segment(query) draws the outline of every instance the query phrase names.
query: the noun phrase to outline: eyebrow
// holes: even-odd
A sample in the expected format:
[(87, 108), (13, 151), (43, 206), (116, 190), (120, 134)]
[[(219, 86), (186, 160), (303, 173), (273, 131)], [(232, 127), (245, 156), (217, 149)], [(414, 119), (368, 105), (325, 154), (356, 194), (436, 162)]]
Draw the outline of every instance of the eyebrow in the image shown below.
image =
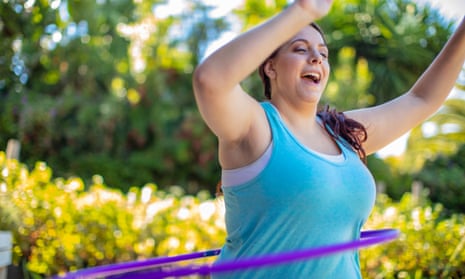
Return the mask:
[[(290, 42), (289, 41), (289, 45), (293, 45), (293, 44), (298, 42), (302, 42), (306, 44), (310, 44), (311, 43), (307, 40), (302, 38), (299, 38), (295, 39)], [(319, 46), (317, 47), (323, 47), (328, 48), (328, 47), (325, 43), (321, 43), (317, 45)]]

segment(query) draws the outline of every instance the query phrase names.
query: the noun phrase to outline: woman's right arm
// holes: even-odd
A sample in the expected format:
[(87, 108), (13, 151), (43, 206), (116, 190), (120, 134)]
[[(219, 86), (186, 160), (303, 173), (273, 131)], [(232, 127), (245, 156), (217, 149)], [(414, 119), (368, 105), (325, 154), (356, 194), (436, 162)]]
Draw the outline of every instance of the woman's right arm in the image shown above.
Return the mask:
[(262, 125), (254, 122), (266, 120), (258, 102), (244, 92), (240, 86), (240, 82), (248, 76), (278, 47), (311, 22), (323, 16), (329, 11), (332, 1), (326, 0), (301, 0), (294, 3), (281, 13), (264, 23), (241, 35), (215, 52), (207, 58), (196, 68), (193, 78), (193, 89), (199, 109), (206, 123), (220, 141), (231, 142), (237, 142), (244, 139), (255, 125)]

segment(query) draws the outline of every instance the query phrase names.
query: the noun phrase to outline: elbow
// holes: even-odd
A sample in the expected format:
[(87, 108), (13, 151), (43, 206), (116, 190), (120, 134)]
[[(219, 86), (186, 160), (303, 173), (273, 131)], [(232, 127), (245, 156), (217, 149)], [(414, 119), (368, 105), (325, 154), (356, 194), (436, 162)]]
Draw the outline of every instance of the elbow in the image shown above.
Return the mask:
[(212, 78), (208, 70), (205, 66), (201, 64), (194, 70), (192, 78), (193, 89), (196, 96), (205, 94), (205, 93), (213, 91), (212, 89), (213, 85), (212, 82)]
[(197, 97), (202, 96), (208, 95), (209, 96), (216, 95), (221, 92), (230, 92), (240, 83), (236, 81), (236, 78), (230, 78), (233, 76), (229, 70), (221, 63), (210, 61), (207, 60), (197, 66), (193, 72), (192, 81), (194, 93)]
[(200, 66), (196, 67), (193, 73), (192, 78), (192, 82), (194, 90), (194, 92), (200, 91), (198, 90), (203, 87), (204, 87), (208, 80), (206, 76), (205, 70), (203, 68), (201, 64)]

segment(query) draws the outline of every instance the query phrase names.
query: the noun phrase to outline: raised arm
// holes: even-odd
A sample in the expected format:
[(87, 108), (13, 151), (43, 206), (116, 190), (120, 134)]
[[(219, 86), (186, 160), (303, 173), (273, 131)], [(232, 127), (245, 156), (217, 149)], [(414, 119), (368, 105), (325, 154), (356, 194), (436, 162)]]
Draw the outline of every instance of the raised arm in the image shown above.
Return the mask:
[(439, 109), (451, 91), (464, 64), (465, 58), (465, 16), (454, 33), (434, 60), (409, 91), (403, 95), (387, 103), (371, 108), (363, 109), (347, 112), (347, 115), (359, 121), (367, 127), (368, 139), (364, 146), (367, 154), (374, 153), (425, 120)]
[(332, 1), (324, 0), (297, 0), (285, 10), (271, 19), (238, 37), (215, 52), (196, 68), (193, 79), (193, 86), (196, 99), (199, 109), (205, 121), (210, 128), (218, 137), (220, 141), (229, 142), (240, 141), (246, 137), (255, 126), (266, 127), (266, 123), (256, 123), (266, 119), (258, 103), (243, 91), (239, 84), (259, 66), (272, 52), (306, 25), (326, 14), (330, 8)]

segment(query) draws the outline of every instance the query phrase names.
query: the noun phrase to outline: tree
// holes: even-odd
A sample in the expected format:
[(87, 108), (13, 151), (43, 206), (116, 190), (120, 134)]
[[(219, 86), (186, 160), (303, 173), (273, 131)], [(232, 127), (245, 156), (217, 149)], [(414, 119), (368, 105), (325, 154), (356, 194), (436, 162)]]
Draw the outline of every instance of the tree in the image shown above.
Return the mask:
[(446, 41), (452, 29), (452, 22), (448, 21), (441, 17), (438, 11), (426, 5), (422, 7), (410, 1), (404, 0), (354, 0), (350, 1), (337, 2), (330, 15), (322, 20), (321, 24), (328, 33), (328, 42), (331, 52), (338, 50), (346, 46), (352, 46), (355, 50), (357, 58), (365, 58), (373, 78), (367, 93), (373, 95), (375, 104), (383, 103), (405, 92), (428, 66)]
[(433, 202), (443, 204), (445, 208), (449, 210), (449, 213), (465, 213), (465, 199), (463, 193), (465, 190), (465, 175), (464, 171), (465, 167), (465, 144), (462, 144), (457, 150), (456, 154), (448, 155), (442, 154), (430, 160), (426, 161), (423, 167), (416, 175), (416, 179), (422, 182), (425, 187), (429, 190), (429, 197)]
[[(17, 0), (0, 3), (0, 43), (4, 50), (0, 55), (0, 146), (5, 146), (9, 138), (18, 138), (22, 145), (21, 160), (30, 165), (43, 159), (53, 168), (58, 176), (79, 176), (89, 181), (93, 174), (101, 174), (108, 185), (126, 190), (132, 185), (141, 185), (153, 181), (159, 183), (161, 188), (174, 184), (182, 185), (189, 193), (204, 189), (214, 190), (220, 174), (216, 156), (216, 140), (200, 118), (192, 93), (191, 80), (192, 71), (202, 57), (208, 45), (233, 24), (226, 18), (211, 16), (212, 8), (199, 1), (183, 1), (183, 9), (170, 9), (164, 1), (23, 1)], [(332, 13), (320, 22), (327, 32), (331, 50), (332, 75), (324, 101), (340, 110), (378, 103), (395, 85), (381, 82), (387, 71), (399, 78), (418, 75), (415, 59), (429, 62), (446, 35), (447, 25), (429, 9), (422, 10), (406, 1), (395, 0), (353, 0), (336, 3)], [(288, 1), (247, 0), (235, 15), (234, 23), (247, 28), (274, 14), (285, 7)], [(243, 83), (258, 99), (263, 97), (259, 78), (255, 75)], [(159, 13), (162, 8), (170, 13)], [(408, 47), (407, 53), (400, 51)]]
[(439, 155), (449, 156), (456, 152), (461, 145), (465, 144), (465, 98), (463, 98), (465, 79), (465, 68), (463, 68), (461, 73), (458, 78), (455, 87), (451, 93), (455, 92), (456, 94), (449, 97), (441, 108), (431, 117), (425, 122), (414, 128), (410, 133), (407, 142), (407, 147), (400, 166), (408, 171), (415, 172), (421, 169), (426, 160), (433, 160)]
[(414, 171), (420, 170), (426, 160), (432, 160), (439, 155), (451, 155), (457, 151), (459, 146), (465, 144), (465, 99), (456, 98), (452, 98), (447, 100), (439, 111), (426, 122), (413, 129), (409, 135), (406, 151), (404, 155), (402, 166), (407, 170)]
[(214, 140), (198, 116), (191, 90), (191, 71), (204, 50), (205, 44), (227, 27), (222, 18), (213, 19), (209, 17), (209, 8), (199, 1), (189, 2), (184, 12), (164, 17), (152, 11), (165, 4), (158, 1), (74, 1), (60, 2), (60, 6), (45, 2), (10, 1), (1, 4), (1, 42), (6, 48), (0, 60), (6, 65), (0, 69), (6, 73), (0, 77), (0, 107), (3, 112), (0, 119), (0, 143), (4, 146), (9, 138), (17, 138), (22, 142), (22, 161), (32, 164), (39, 160), (46, 160), (60, 176), (79, 175), (89, 180), (95, 174), (102, 174), (109, 185), (124, 189), (154, 181), (164, 185), (180, 183), (195, 192), (209, 184), (213, 190), (218, 178), (218, 167), (215, 158)]

